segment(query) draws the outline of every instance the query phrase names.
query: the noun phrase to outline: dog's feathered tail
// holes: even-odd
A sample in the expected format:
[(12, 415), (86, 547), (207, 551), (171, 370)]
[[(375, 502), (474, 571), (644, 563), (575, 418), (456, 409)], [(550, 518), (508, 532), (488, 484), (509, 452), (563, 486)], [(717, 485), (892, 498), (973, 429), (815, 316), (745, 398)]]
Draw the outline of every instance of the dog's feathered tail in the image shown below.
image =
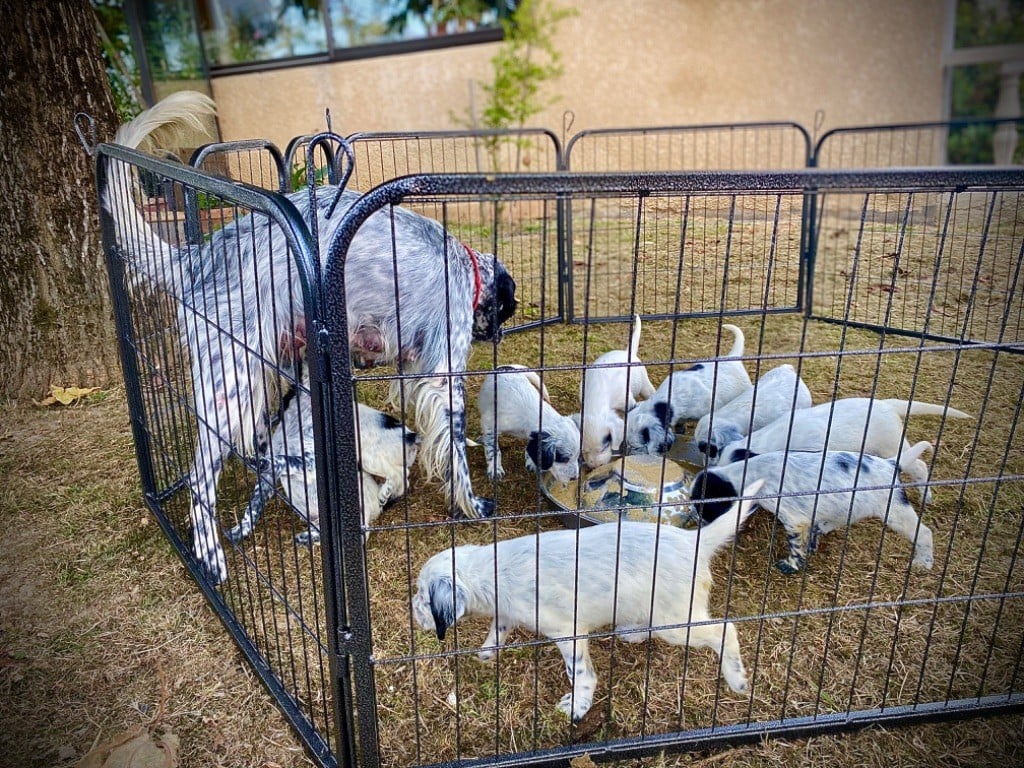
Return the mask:
[(758, 479), (747, 486), (741, 494), (743, 498), (733, 503), (732, 508), (733, 514), (722, 514), (713, 521), (699, 529), (699, 535), (697, 551), (697, 573), (707, 573), (712, 559), (717, 552), (732, 541), (736, 534), (754, 510), (756, 502), (752, 497), (759, 492), (765, 481)]
[(739, 327), (729, 324), (723, 324), (722, 329), (728, 329), (734, 336), (734, 342), (733, 346), (726, 357), (740, 357), (744, 354), (745, 344), (745, 337), (742, 331)]
[(881, 401), (907, 415), (933, 415), (967, 419), (973, 419), (972, 415), (947, 406), (922, 402), (897, 399), (886, 399)]
[[(177, 266), (179, 250), (158, 236), (146, 221), (136, 203), (137, 182), (131, 165), (111, 160), (106, 188), (100, 193), (101, 201), (113, 218), (116, 240), (132, 256), (133, 282), (141, 278), (151, 285), (162, 285), (179, 296), (183, 271)], [(114, 139), (115, 143), (134, 149), (148, 149), (167, 143), (180, 136), (186, 129), (205, 130), (204, 120), (216, 112), (214, 101), (204, 94), (194, 91), (181, 91), (170, 95), (119, 128)]]

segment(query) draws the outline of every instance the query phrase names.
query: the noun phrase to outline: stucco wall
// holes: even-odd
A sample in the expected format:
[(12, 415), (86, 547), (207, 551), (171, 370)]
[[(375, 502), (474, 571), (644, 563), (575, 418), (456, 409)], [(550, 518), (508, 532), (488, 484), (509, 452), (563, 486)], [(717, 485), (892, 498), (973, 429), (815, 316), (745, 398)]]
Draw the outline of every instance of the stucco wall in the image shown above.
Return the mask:
[[(636, 0), (549, 0), (576, 7), (579, 15), (561, 22), (556, 39), (565, 66), (564, 76), (547, 88), (561, 99), (532, 123), (561, 133), (563, 111), (570, 108), (575, 114), (574, 130), (603, 127), (765, 120), (794, 120), (812, 129), (817, 109), (825, 111), (822, 129), (843, 125), (942, 119), (942, 64), (946, 3), (942, 0)], [(325, 108), (330, 108), (336, 131), (443, 129), (457, 127), (449, 115), (467, 110), (469, 80), (487, 80), (496, 43), (213, 79), (224, 139), (267, 137), (283, 146), (291, 136), (323, 129)]]

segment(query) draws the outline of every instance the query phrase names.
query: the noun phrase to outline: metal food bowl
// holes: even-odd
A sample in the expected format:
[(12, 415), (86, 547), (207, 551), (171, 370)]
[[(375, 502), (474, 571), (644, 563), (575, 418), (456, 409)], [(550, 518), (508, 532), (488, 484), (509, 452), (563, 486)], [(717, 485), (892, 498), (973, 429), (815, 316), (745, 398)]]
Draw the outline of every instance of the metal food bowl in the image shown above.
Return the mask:
[(569, 483), (562, 483), (546, 474), (540, 486), (548, 499), (565, 514), (560, 516), (562, 523), (571, 528), (623, 520), (666, 523), (681, 527), (686, 522), (689, 490), (699, 468), (695, 465), (681, 462), (669, 457), (642, 455), (630, 455), (613, 459), (610, 463), (582, 473), (578, 479)]

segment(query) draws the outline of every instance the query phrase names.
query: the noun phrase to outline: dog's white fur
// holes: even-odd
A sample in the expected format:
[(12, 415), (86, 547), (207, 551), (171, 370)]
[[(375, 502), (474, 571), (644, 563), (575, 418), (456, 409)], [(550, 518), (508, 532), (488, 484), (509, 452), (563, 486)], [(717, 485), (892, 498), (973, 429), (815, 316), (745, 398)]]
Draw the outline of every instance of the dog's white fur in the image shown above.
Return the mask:
[(487, 461), (488, 476), (492, 479), (501, 479), (504, 475), (498, 436), (506, 434), (527, 440), (526, 465), (531, 472), (543, 471), (550, 472), (559, 482), (567, 483), (579, 475), (580, 435), (578, 426), (570, 417), (559, 414), (550, 403), (547, 391), (537, 374), (519, 365), (508, 365), (485, 377), (478, 398), (483, 444)]
[(813, 404), (809, 389), (790, 364), (775, 367), (759, 377), (755, 385), (702, 417), (695, 426), (693, 438), (699, 451), (714, 459), (723, 447), (767, 425), (782, 415), (798, 409), (808, 408)]
[[(760, 429), (725, 446), (712, 465), (725, 465), (754, 455), (779, 451), (851, 451), (885, 458), (896, 456), (912, 448), (906, 437), (902, 417), (906, 415), (932, 415), (969, 419), (970, 415), (956, 409), (934, 404), (896, 399), (844, 398), (786, 414)], [(927, 483), (929, 474), (927, 465), (918, 458), (903, 469), (918, 483)], [(924, 502), (930, 501), (930, 490), (926, 487), (923, 491)]]
[[(420, 442), (419, 436), (405, 427), (400, 421), (365, 404), (357, 403), (353, 411), (357, 435), (363, 524), (368, 527), (377, 519), (388, 502), (405, 494), (409, 470), (416, 459)], [(298, 535), (295, 540), (302, 545), (319, 541), (319, 508), (308, 372), (285, 409), (281, 421), (272, 435), (270, 454), (273, 475), (279, 482), (284, 496), (299, 517), (309, 524), (309, 531)], [(235, 543), (250, 535), (263, 511), (272, 489), (265, 487), (265, 478), (257, 480), (250, 503), (238, 524), (226, 534)]]
[(737, 397), (752, 387), (749, 376), (740, 357), (744, 354), (745, 339), (742, 330), (735, 326), (726, 324), (721, 326), (734, 334), (734, 345), (725, 357), (696, 364), (685, 370), (675, 372), (664, 380), (651, 398), (642, 403), (629, 413), (626, 431), (626, 441), (629, 453), (660, 454), (669, 450), (675, 439), (674, 427), (683, 421), (699, 419)]
[(763, 486), (755, 496), (756, 504), (775, 515), (787, 533), (789, 554), (775, 564), (785, 574), (799, 571), (816, 548), (819, 536), (869, 518), (879, 518), (888, 528), (910, 541), (914, 548), (912, 565), (929, 570), (933, 563), (933, 536), (931, 530), (920, 521), (899, 479), (899, 470), (910, 472), (911, 465), (934, 446), (921, 440), (897, 457), (885, 458), (845, 451), (813, 452), (773, 452), (752, 457), (748, 460), (706, 470), (698, 474), (691, 488), (692, 514), (700, 522), (712, 521), (728, 507), (745, 484), (762, 480)]
[(582, 435), (582, 454), (584, 462), (589, 468), (596, 468), (610, 462), (613, 451), (619, 448), (623, 440), (625, 424), (619, 413), (628, 411), (634, 407), (639, 399), (651, 397), (655, 392), (645, 367), (641, 364), (638, 352), (641, 330), (640, 316), (635, 316), (630, 338), (629, 350), (613, 350), (600, 355), (585, 372), (580, 386), (580, 427)]
[[(591, 707), (597, 680), (585, 636), (613, 624), (621, 640), (638, 643), (655, 636), (675, 645), (710, 648), (720, 655), (720, 673), (732, 690), (742, 694), (749, 687), (734, 624), (711, 619), (708, 606), (711, 583), (710, 563), (714, 555), (730, 542), (752, 509), (750, 499), (734, 504), (733, 511), (697, 532), (671, 526), (634, 522), (546, 532), (498, 542), (492, 546), (463, 545), (434, 554), (421, 569), (412, 606), (415, 619), (423, 629), (434, 629), (442, 640), (448, 628), (464, 615), (480, 615), (492, 618), (491, 628), (477, 657), (489, 661), (505, 641), (509, 631), (519, 626), (553, 640), (562, 654), (573, 689), (560, 700), (557, 708), (577, 722)], [(761, 484), (753, 483), (743, 495), (754, 496)]]

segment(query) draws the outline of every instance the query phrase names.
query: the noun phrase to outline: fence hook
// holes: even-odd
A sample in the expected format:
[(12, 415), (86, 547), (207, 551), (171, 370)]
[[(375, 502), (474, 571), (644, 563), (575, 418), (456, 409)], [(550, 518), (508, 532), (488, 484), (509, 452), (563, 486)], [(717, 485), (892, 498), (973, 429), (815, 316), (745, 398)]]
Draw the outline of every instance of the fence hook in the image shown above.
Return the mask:
[(563, 114), (562, 125), (562, 137), (563, 147), (575, 121), (575, 113), (570, 109), (566, 109)]
[[(96, 130), (95, 119), (87, 113), (83, 112), (79, 112), (74, 115), (73, 122), (74, 129), (87, 155), (91, 158), (94, 154), (96, 145)], [(88, 131), (88, 137), (84, 134)]]

